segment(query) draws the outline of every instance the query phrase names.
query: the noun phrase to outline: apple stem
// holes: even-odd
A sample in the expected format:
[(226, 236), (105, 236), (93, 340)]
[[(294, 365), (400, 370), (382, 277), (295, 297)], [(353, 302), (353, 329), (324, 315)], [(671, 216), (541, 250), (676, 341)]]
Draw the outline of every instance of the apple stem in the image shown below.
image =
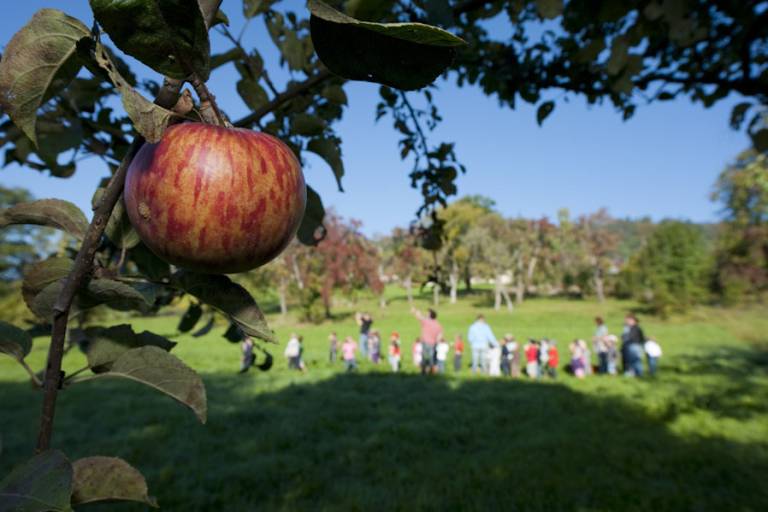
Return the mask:
[(217, 124), (225, 127), (229, 125), (217, 104), (214, 96), (207, 87), (207, 86), (197, 75), (193, 75), (190, 82), (197, 94), (200, 101), (200, 114), (205, 122), (211, 124)]
[[(57, 395), (63, 384), (64, 376), (61, 369), (70, 309), (75, 295), (90, 276), (96, 251), (99, 245), (108, 220), (123, 190), (126, 173), (131, 161), (145, 141), (142, 136), (136, 136), (108, 185), (97, 207), (79, 250), (72, 269), (65, 279), (61, 290), (54, 305), (53, 324), (51, 339), (43, 382), (44, 394), (36, 449), (38, 453), (49, 449), (52, 437)], [(171, 108), (176, 102), (182, 83), (178, 80), (166, 79), (155, 101), (160, 107)]]

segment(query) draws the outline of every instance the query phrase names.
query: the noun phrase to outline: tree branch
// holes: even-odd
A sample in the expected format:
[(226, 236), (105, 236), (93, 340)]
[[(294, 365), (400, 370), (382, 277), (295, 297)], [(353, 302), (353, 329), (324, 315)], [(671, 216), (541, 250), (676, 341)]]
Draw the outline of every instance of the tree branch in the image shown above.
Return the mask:
[[(131, 161), (144, 142), (143, 137), (137, 135), (108, 185), (95, 212), (75, 260), (72, 270), (66, 278), (54, 306), (54, 313), (52, 333), (43, 385), (44, 395), (40, 427), (36, 449), (38, 453), (49, 449), (52, 435), (57, 395), (62, 383), (62, 375), (61, 368), (70, 308), (76, 293), (89, 277), (95, 253), (98, 247), (107, 222), (123, 190), (126, 173)], [(171, 109), (176, 102), (182, 82), (175, 80), (166, 80), (157, 96), (156, 103), (165, 108)]]
[(308, 91), (319, 84), (329, 79), (334, 76), (330, 71), (324, 69), (305, 81), (294, 85), (289, 88), (284, 92), (279, 94), (269, 102), (241, 119), (232, 123), (238, 127), (250, 127), (258, 122), (263, 117), (272, 112), (288, 101)]

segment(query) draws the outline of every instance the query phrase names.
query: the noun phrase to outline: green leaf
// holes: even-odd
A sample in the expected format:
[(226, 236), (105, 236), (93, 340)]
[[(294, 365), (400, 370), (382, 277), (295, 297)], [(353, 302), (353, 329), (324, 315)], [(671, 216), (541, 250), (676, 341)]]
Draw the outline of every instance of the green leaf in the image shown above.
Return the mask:
[(63, 279), (69, 274), (72, 269), (74, 262), (68, 258), (64, 257), (53, 257), (33, 264), (25, 271), (23, 280), (21, 293), (24, 300), (28, 307), (34, 312), (32, 304), (35, 299), (46, 287)]
[(212, 54), (211, 61), (211, 68), (212, 70), (217, 68), (228, 63), (246, 57), (241, 48), (233, 47), (225, 52), (213, 55)]
[(759, 152), (763, 152), (768, 151), (768, 129), (764, 128), (754, 133), (750, 134), (754, 148)]
[(198, 4), (206, 26), (208, 30), (218, 23), (224, 23), (228, 25), (228, 19), (220, 10), (220, 6), (223, 0), (198, 0)]
[(739, 129), (745, 118), (747, 112), (752, 105), (752, 102), (741, 102), (733, 107), (731, 114), (730, 121), (730, 125), (732, 129), (737, 130)]
[(86, 354), (90, 368), (95, 373), (101, 373), (110, 370), (116, 360), (129, 350), (145, 346), (154, 346), (169, 352), (177, 344), (166, 338), (147, 331), (135, 333), (130, 324), (122, 324), (107, 328), (101, 327), (90, 327), (85, 330), (85, 334), (89, 342), (88, 349)]
[(90, 4), (96, 19), (117, 46), (124, 52), (134, 57), (159, 73), (173, 78), (184, 79), (192, 72), (196, 73), (202, 81), (207, 81), (210, 71), (210, 45), (208, 35), (208, 28), (198, 3), (187, 0), (90, 0)]
[(154, 296), (145, 294), (144, 291), (128, 284), (119, 281), (108, 279), (92, 279), (89, 283), (85, 291), (80, 293), (78, 297), (78, 304), (81, 309), (85, 309), (101, 305), (106, 305), (113, 309), (124, 311), (131, 310), (137, 310), (145, 314), (153, 304), (154, 300)]
[(46, 101), (60, 91), (75, 78), (81, 66), (76, 54), (76, 44), (79, 39), (90, 36), (90, 32), (86, 26), (78, 20), (56, 9), (42, 9), (19, 31), (13, 37), (6, 47), (0, 65), (0, 105), (27, 137), (37, 144), (36, 121), (38, 108)]
[(180, 360), (162, 349), (155, 346), (147, 346), (128, 350), (115, 361), (110, 371), (98, 374), (95, 378), (120, 378), (129, 379), (149, 386), (170, 396), (191, 409), (202, 423), (206, 422), (207, 406), (205, 387), (199, 375)]
[(347, 0), (345, 7), (346, 12), (351, 16), (358, 19), (368, 21), (379, 21), (390, 12), (395, 2), (394, 0)]
[(540, 127), (544, 120), (551, 114), (555, 107), (554, 101), (546, 101), (539, 106), (537, 110), (537, 122)]
[(179, 324), (177, 328), (180, 332), (184, 333), (188, 332), (193, 329), (201, 317), (203, 312), (201, 307), (199, 304), (193, 303), (189, 307), (185, 313), (182, 317)]
[(0, 321), (0, 352), (20, 361), (29, 354), (32, 346), (32, 338), (26, 331), (4, 321)]
[(320, 95), (329, 101), (329, 102), (341, 105), (346, 105), (348, 101), (346, 94), (343, 89), (341, 85), (336, 84), (332, 84), (324, 87)]
[(148, 487), (145, 479), (139, 471), (120, 458), (96, 456), (76, 460), (73, 464), (74, 476), (73, 491), (71, 501), (74, 506), (93, 502), (110, 500), (133, 501), (144, 503), (153, 507), (158, 508), (156, 499), (148, 495)]
[(465, 42), (452, 34), (439, 28), (418, 23), (398, 23), (384, 24), (358, 21), (337, 11), (318, 0), (310, 0), (309, 7), (312, 14), (310, 21), (312, 41), (319, 58), (330, 71), (345, 78), (379, 83), (405, 90), (421, 88), (434, 81), (452, 61), (457, 47), (463, 46)]
[(339, 191), (343, 192), (341, 181), (344, 174), (344, 167), (341, 155), (341, 151), (338, 138), (322, 138), (320, 139), (314, 139), (310, 140), (307, 146), (307, 150), (319, 155), (331, 168), (336, 179)]
[[(108, 239), (119, 248), (131, 249), (139, 243), (140, 239), (138, 234), (131, 223), (126, 211), (123, 196), (121, 195), (112, 212), (105, 228), (104, 232)], [(92, 204), (95, 208), (99, 203), (106, 189), (101, 187), (95, 191), (92, 201)]]
[(292, 131), (297, 134), (308, 136), (318, 135), (322, 133), (326, 127), (326, 123), (324, 120), (317, 116), (305, 113), (299, 113), (292, 116), (291, 123)]
[(72, 465), (60, 451), (52, 450), (40, 453), (14, 469), (0, 484), (0, 512), (67, 512), (71, 511), (70, 500), (72, 490), (73, 470)]
[(295, 70), (302, 70), (306, 64), (306, 58), (301, 40), (297, 36), (296, 32), (289, 30), (285, 30), (285, 37), (280, 44), (281, 53), (285, 60), (288, 64), (290, 69)]
[(94, 58), (97, 64), (108, 73), (110, 79), (120, 93), (123, 106), (134, 125), (135, 129), (150, 143), (155, 143), (160, 140), (165, 129), (174, 113), (155, 104), (144, 97), (133, 88), (129, 84), (120, 74), (111, 60), (105, 47), (99, 43), (95, 43), (92, 49)]
[(4, 210), (0, 210), (0, 228), (12, 225), (26, 224), (53, 227), (67, 232), (78, 240), (82, 241), (89, 225), (85, 216), (77, 206), (67, 201), (56, 199), (44, 199), (25, 203), (21, 203)]
[(238, 93), (246, 104), (250, 110), (255, 110), (268, 102), (268, 96), (265, 90), (260, 86), (255, 79), (244, 79), (238, 81), (236, 86)]
[(130, 258), (136, 265), (141, 273), (152, 280), (160, 280), (171, 276), (170, 266), (167, 262), (158, 257), (152, 252), (142, 243), (130, 250)]
[(612, 75), (616, 75), (623, 69), (627, 62), (629, 55), (629, 45), (627, 41), (624, 37), (616, 37), (612, 43), (610, 55), (605, 65), (605, 68), (608, 74)]
[(302, 222), (297, 233), (297, 237), (302, 244), (312, 246), (316, 246), (325, 236), (325, 229), (323, 225), (325, 214), (324, 206), (320, 197), (311, 187), (307, 186), (307, 200), (305, 212)]
[[(85, 310), (101, 305), (105, 305), (120, 311), (135, 310), (145, 313), (150, 309), (154, 301), (153, 297), (149, 296), (136, 287), (121, 282), (108, 279), (92, 279), (85, 290), (79, 292), (73, 305), (74, 310)], [(63, 285), (63, 279), (48, 285), (36, 295), (28, 305), (31, 311), (41, 318), (49, 321), (53, 318), (55, 304)]]
[(553, 19), (562, 14), (564, 6), (563, 4), (563, 0), (535, 0), (536, 8), (540, 16), (545, 19)]
[(263, 314), (255, 300), (245, 288), (233, 282), (227, 276), (201, 274), (185, 271), (178, 271), (171, 277), (171, 285), (184, 291), (195, 297), (226, 315), (241, 328), (245, 334), (256, 337), (268, 342), (276, 342), (275, 334), (268, 326)]

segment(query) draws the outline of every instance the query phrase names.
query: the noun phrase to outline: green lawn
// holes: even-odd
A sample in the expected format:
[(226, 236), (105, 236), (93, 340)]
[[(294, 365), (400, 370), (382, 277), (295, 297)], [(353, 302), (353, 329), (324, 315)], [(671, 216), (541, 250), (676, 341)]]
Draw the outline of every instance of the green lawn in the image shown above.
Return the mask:
[[(178, 340), (174, 353), (204, 375), (209, 401), (209, 423), (200, 426), (190, 411), (137, 384), (103, 381), (83, 382), (64, 391), (59, 403), (54, 444), (73, 458), (96, 454), (121, 456), (144, 472), (164, 511), (337, 510), (703, 510), (768, 511), (768, 317), (765, 310), (728, 311), (706, 308), (666, 321), (641, 317), (643, 328), (659, 340), (665, 352), (657, 380), (641, 380), (598, 376), (579, 381), (562, 374), (557, 382), (477, 378), (464, 372), (430, 379), (416, 374), (409, 353), (418, 329), (402, 297), (395, 296), (385, 311), (364, 300), (355, 307), (369, 309), (384, 335), (397, 329), (404, 339), (405, 374), (389, 375), (386, 366), (364, 365), (361, 372), (349, 376), (327, 362), (327, 334), (334, 329), (341, 335), (356, 333), (352, 305), (338, 307), (338, 320), (315, 327), (276, 317), (269, 319), (284, 343), (291, 330), (304, 334), (309, 372), (304, 375), (287, 371), (281, 347), (274, 347), (275, 365), (271, 371), (238, 375), (239, 347), (222, 339), (223, 324), (203, 338), (175, 334), (176, 317), (134, 319), (134, 325)], [(615, 332), (629, 303), (532, 299), (512, 313), (493, 313), (483, 295), (474, 295), (438, 309), (447, 334), (463, 333), (478, 311), (483, 311), (498, 336), (512, 331), (518, 338), (549, 336), (558, 339), (562, 354), (571, 338), (592, 336), (592, 316), (602, 314)], [(7, 357), (0, 359), (0, 476), (32, 453), (41, 397), (29, 384), (25, 373)], [(29, 358), (33, 367), (42, 367), (47, 344), (40, 338)], [(64, 364), (70, 373), (84, 364), (83, 355), (72, 352)], [(109, 504), (99, 510), (144, 510), (129, 504)]]

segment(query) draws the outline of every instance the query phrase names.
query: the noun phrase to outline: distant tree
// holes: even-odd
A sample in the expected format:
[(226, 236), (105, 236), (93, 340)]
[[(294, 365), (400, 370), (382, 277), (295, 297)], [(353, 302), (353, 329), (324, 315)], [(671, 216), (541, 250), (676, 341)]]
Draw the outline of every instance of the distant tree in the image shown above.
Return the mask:
[(630, 260), (623, 277), (637, 298), (649, 304), (654, 311), (665, 316), (674, 311), (684, 311), (691, 306), (706, 299), (710, 265), (710, 258), (701, 228), (693, 224), (677, 221), (662, 221), (649, 239), (645, 247)]
[[(383, 293), (384, 287), (379, 275), (380, 262), (379, 253), (375, 245), (362, 234), (360, 221), (353, 220), (346, 221), (332, 210), (327, 210), (325, 221), (326, 236), (316, 247), (296, 246), (296, 255), (289, 255), (288, 261), (291, 267), (295, 267), (295, 276), (299, 285), (302, 304), (306, 312), (317, 300), (321, 301), (324, 317), (330, 318), (334, 291), (350, 294), (356, 290), (367, 289), (378, 296)], [(318, 320), (316, 313), (312, 310), (312, 314), (304, 314), (312, 320)]]
[(500, 310), (503, 298), (509, 311), (513, 310), (513, 305), (504, 280), (504, 276), (508, 275), (514, 263), (515, 250), (511, 244), (513, 239), (510, 235), (508, 223), (497, 213), (488, 213), (470, 227), (464, 239), (474, 258), (482, 265), (481, 270), (486, 270), (494, 279), (494, 310)]
[(391, 274), (396, 275), (399, 281), (406, 291), (407, 299), (409, 304), (413, 304), (413, 288), (414, 280), (422, 271), (427, 264), (427, 256), (425, 251), (419, 246), (417, 237), (411, 230), (396, 227), (389, 236), (384, 238), (381, 242), (384, 268)]
[(483, 196), (474, 195), (465, 197), (452, 203), (445, 208), (438, 210), (438, 216), (443, 222), (443, 243), (439, 256), (441, 263), (447, 270), (449, 285), (450, 303), (456, 303), (457, 298), (458, 285), (462, 272), (467, 290), (471, 290), (471, 273), (472, 254), (467, 246), (465, 238), (470, 228), (484, 216), (492, 212), (496, 203), (491, 199)]
[(768, 290), (768, 159), (765, 154), (760, 154), (753, 150), (748, 150), (739, 155), (734, 163), (727, 167), (718, 178), (711, 198), (721, 204), (724, 222), (719, 231), (716, 254), (716, 290), (726, 302), (735, 302), (749, 295), (757, 294)]
[(595, 213), (580, 217), (577, 226), (578, 237), (583, 253), (585, 266), (591, 277), (591, 281), (598, 301), (603, 302), (605, 298), (605, 280), (606, 276), (615, 263), (617, 254), (618, 242), (618, 236), (607, 227), (614, 222), (605, 209), (600, 209)]

